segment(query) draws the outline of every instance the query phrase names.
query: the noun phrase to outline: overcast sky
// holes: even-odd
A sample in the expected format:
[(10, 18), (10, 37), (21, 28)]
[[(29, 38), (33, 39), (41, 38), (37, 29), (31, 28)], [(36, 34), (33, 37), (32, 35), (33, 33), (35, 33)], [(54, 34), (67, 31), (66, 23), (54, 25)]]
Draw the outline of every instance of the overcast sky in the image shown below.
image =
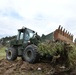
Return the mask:
[(16, 35), (17, 33), (17, 29), (22, 28), (24, 26), (34, 30), (38, 32), (39, 35), (40, 33), (40, 35), (44, 33), (45, 34), (47, 34), (53, 31), (57, 28), (58, 28), (59, 25), (61, 25), (67, 30), (74, 35), (75, 38), (76, 36), (76, 0), (0, 0), (0, 38), (2, 37)]

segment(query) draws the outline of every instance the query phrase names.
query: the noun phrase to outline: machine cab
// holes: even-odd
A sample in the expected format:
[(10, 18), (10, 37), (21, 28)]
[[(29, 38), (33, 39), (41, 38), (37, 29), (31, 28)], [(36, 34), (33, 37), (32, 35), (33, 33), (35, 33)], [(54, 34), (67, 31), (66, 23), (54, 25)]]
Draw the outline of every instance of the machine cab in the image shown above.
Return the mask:
[(27, 28), (21, 28), (23, 29), (19, 29), (18, 32), (17, 40), (19, 44), (26, 43), (30, 40), (30, 38), (34, 37), (35, 33), (36, 32)]

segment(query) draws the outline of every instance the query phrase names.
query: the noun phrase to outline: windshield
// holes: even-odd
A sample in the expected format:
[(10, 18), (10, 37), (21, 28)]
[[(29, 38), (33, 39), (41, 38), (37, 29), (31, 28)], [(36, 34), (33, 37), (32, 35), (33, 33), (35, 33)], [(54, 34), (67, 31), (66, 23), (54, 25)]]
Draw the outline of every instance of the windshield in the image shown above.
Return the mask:
[(25, 40), (28, 40), (33, 37), (35, 33), (32, 31), (28, 29), (25, 34)]

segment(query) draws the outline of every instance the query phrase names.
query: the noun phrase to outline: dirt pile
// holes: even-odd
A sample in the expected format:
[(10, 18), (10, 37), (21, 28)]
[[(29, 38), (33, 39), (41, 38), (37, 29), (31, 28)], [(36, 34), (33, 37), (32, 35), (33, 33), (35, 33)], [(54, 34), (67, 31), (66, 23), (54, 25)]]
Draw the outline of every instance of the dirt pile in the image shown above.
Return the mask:
[(57, 65), (54, 67), (50, 65), (52, 64), (48, 63), (42, 63), (44, 62), (34, 64), (30, 64), (26, 62), (21, 60), (22, 59), (15, 60), (17, 61), (11, 61), (13, 62), (9, 61), (8, 61), (4, 59), (0, 60), (0, 75), (76, 75), (76, 71), (75, 73), (76, 70), (73, 71), (75, 72), (70, 72), (72, 71), (67, 68), (64, 67), (66, 66), (61, 66)]

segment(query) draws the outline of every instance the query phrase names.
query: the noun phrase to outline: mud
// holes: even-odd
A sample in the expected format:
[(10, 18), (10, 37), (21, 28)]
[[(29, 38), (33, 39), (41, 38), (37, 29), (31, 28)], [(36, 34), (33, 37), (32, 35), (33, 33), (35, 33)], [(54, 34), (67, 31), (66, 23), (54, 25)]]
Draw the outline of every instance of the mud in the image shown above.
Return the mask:
[(57, 65), (53, 67), (50, 63), (46, 62), (41, 62), (33, 64), (31, 64), (21, 60), (22, 59), (19, 59), (15, 61), (7, 61), (6, 59), (2, 59), (1, 61), (0, 59), (0, 75), (76, 75), (76, 69), (72, 70), (71, 70), (67, 68), (64, 67), (66, 66), (61, 66)]

